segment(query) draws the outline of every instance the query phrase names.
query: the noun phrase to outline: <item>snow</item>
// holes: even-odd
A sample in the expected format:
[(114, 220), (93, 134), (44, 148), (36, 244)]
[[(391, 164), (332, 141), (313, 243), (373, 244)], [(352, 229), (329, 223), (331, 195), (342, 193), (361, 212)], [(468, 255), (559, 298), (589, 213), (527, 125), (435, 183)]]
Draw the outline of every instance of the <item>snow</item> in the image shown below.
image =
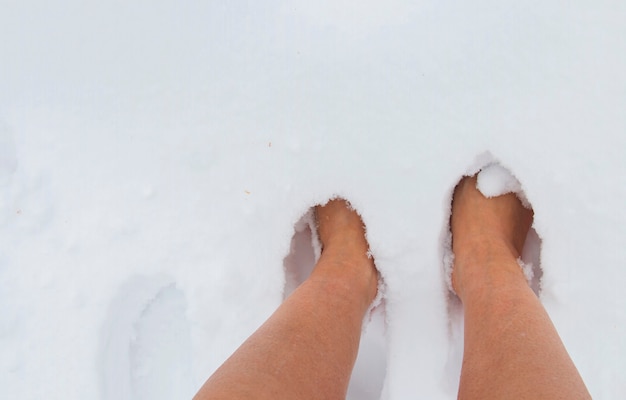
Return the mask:
[(509, 193), (515, 193), (517, 197), (521, 200), (523, 205), (527, 208), (532, 208), (525, 196), (520, 182), (514, 177), (510, 171), (498, 163), (491, 163), (480, 170), (480, 171), (477, 175), (477, 187), (483, 195), (489, 198), (498, 196)]
[(379, 2), (324, 1), (210, 2), (109, 2), (101, 4), (29, 0), (4, 4), (0, 19), (0, 313), (0, 398), (158, 399), (191, 397), (204, 380), (282, 301), (295, 224), (314, 205), (334, 196), (345, 196), (365, 219), (371, 249), (386, 284), (385, 310), (369, 324), (351, 389), (353, 398), (372, 399), (443, 398), (455, 398), (460, 364), (460, 314), (446, 291), (441, 248), (451, 193), (458, 180), (488, 151), (519, 180), (535, 213), (533, 254), (541, 258), (540, 297), (594, 398), (626, 398), (626, 296), (622, 289), (626, 283), (626, 160), (626, 75), (626, 6), (618, 2), (529, 2), (514, 4), (482, 0), (473, 3), (397, 0), (382, 8)]

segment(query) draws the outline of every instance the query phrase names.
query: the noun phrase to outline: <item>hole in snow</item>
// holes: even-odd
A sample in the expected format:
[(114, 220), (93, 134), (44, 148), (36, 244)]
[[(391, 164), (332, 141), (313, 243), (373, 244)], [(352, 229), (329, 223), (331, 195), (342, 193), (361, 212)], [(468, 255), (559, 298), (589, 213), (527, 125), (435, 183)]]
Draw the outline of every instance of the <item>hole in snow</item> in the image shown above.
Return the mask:
[(315, 253), (313, 245), (313, 235), (308, 221), (312, 215), (312, 211), (304, 215), (294, 227), (294, 234), (291, 241), (290, 250), (289, 254), (285, 257), (283, 262), (285, 274), (284, 299), (288, 297), (311, 273), (315, 264)]
[(541, 254), (541, 239), (534, 228), (530, 228), (521, 257), (524, 262), (532, 264), (533, 277), (529, 283), (535, 294), (539, 296), (541, 289), (541, 279), (543, 275), (543, 271), (541, 265), (540, 252)]

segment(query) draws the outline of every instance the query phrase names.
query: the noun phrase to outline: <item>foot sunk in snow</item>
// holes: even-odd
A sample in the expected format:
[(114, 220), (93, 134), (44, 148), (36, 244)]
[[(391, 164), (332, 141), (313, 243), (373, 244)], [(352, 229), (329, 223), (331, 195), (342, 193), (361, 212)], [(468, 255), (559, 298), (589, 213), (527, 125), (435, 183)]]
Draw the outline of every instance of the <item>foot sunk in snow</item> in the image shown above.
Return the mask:
[[(494, 160), (481, 167), (476, 175), (476, 188), (487, 198), (497, 197), (513, 192), (525, 208), (532, 209), (531, 205), (526, 196), (518, 179), (507, 169), (498, 162)], [(525, 244), (518, 262), (523, 271), (530, 286), (537, 295), (540, 291), (540, 281), (542, 274), (540, 263), (540, 254), (541, 240), (532, 226), (526, 238)], [(452, 249), (452, 237), (449, 224), (450, 216), (448, 212), (447, 225), (442, 242), (443, 264), (445, 281), (450, 292), (454, 294), (451, 277), (453, 268), (454, 256)], [(474, 171), (464, 176), (470, 176), (475, 175)]]
[[(450, 389), (451, 394), (457, 392), (458, 382), (462, 364), (464, 336), (464, 316), (462, 304), (452, 288), (452, 273), (454, 258), (452, 250), (452, 237), (450, 223), (452, 199), (455, 189), (461, 181), (463, 177), (451, 188), (447, 202), (449, 206), (444, 225), (441, 238), (441, 250), (444, 278), (448, 293), (448, 305), (450, 344), (448, 359), (446, 368), (448, 380), (447, 385)], [(519, 180), (488, 153), (481, 156), (473, 169), (469, 169), (464, 176), (476, 176), (476, 188), (487, 198), (497, 197), (509, 193), (514, 193), (525, 208), (532, 209), (531, 205), (525, 194)], [(541, 285), (542, 271), (540, 261), (541, 240), (534, 228), (531, 225), (518, 261), (530, 286), (535, 293), (539, 296)]]
[[(362, 333), (359, 351), (348, 389), (346, 400), (376, 400), (380, 398), (386, 374), (386, 356), (387, 352), (386, 345), (384, 313), (378, 309), (372, 313), (366, 330)], [(283, 260), (285, 275), (284, 299), (289, 296), (311, 273), (321, 253), (321, 245), (317, 236), (314, 212), (311, 208), (295, 225), (289, 254)]]

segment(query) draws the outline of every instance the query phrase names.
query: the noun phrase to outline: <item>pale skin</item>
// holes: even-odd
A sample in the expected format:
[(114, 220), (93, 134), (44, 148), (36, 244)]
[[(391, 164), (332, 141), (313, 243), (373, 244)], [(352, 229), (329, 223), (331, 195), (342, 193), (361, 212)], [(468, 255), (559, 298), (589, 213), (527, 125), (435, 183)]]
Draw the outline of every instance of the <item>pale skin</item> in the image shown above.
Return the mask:
[[(475, 178), (464, 178), (455, 189), (451, 221), (455, 259), (452, 280), (454, 289), (463, 303), (465, 315), (465, 350), (459, 392), (459, 399), (590, 399), (585, 386), (543, 307), (527, 284), (517, 261), (533, 218), (532, 211), (525, 209), (513, 194), (487, 200), (475, 189)], [(368, 245), (362, 220), (341, 198), (316, 208), (319, 236), (323, 246), (322, 255), (310, 277), (289, 296), (267, 321), (241, 345), (207, 381), (193, 400), (238, 399), (327, 399), (344, 400), (358, 350), (363, 319), (377, 292), (378, 275), (372, 258), (368, 256)]]

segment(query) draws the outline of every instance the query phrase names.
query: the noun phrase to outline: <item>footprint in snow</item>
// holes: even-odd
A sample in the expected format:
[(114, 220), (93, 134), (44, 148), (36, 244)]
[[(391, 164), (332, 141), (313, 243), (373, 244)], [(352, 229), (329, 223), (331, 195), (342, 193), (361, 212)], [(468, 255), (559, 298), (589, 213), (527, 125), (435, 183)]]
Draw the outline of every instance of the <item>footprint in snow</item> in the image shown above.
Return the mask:
[(136, 277), (121, 287), (111, 304), (103, 331), (100, 358), (101, 362), (102, 400), (161, 400), (179, 398), (191, 398), (195, 392), (191, 376), (191, 365), (192, 355), (189, 323), (185, 316), (187, 306), (184, 294), (172, 281), (165, 278), (147, 277)]

